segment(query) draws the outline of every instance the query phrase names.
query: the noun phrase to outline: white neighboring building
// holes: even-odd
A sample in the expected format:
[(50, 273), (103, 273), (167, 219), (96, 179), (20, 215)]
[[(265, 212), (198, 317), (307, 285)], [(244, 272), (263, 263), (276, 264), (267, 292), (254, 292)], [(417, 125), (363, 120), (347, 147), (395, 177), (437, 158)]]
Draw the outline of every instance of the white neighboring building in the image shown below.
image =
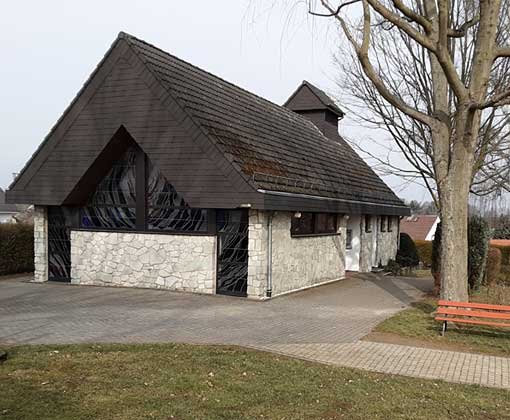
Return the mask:
[(19, 211), (17, 204), (5, 204), (5, 195), (4, 190), (0, 187), (0, 224), (9, 223), (16, 223), (16, 219), (14, 217)]

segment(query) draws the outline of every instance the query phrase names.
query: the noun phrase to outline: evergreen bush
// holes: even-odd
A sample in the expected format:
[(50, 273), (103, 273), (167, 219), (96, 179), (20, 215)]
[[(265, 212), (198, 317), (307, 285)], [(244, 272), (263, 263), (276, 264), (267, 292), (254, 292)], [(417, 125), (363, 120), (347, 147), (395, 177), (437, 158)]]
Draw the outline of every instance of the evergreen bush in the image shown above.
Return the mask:
[(490, 287), (494, 286), (498, 281), (500, 276), (501, 270), (501, 252), (498, 248), (490, 247), (488, 253), (485, 274), (485, 283)]
[(33, 225), (29, 224), (0, 224), (0, 275), (13, 274), (17, 273), (30, 272), (34, 271), (34, 240)]
[(415, 243), (409, 235), (405, 233), (400, 233), (400, 245), (396, 257), (396, 262), (402, 267), (414, 267), (418, 266), (419, 262), (419, 258), (417, 249)]
[(478, 290), (483, 281), (489, 247), (489, 245), (491, 230), (486, 220), (480, 216), (473, 216), (469, 219), (468, 230), (468, 279), (470, 290)]

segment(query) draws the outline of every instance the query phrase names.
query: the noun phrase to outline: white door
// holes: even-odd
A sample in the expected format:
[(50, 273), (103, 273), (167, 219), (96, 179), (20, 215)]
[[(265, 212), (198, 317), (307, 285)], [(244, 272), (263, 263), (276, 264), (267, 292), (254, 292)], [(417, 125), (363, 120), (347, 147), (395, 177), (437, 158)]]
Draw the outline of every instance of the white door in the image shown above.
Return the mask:
[(360, 224), (361, 220), (359, 215), (351, 215), (347, 221), (346, 244), (346, 249), (345, 253), (346, 257), (346, 270), (351, 271), (359, 271), (360, 252), (361, 246), (361, 228)]

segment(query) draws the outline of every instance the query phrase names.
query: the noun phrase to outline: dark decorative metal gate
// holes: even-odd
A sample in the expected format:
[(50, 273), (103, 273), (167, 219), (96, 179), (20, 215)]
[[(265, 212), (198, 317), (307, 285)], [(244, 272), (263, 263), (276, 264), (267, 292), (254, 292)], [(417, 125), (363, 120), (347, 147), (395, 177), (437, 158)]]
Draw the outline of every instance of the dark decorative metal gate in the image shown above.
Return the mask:
[(217, 283), (216, 290), (218, 294), (241, 296), (247, 296), (248, 256), (248, 210), (217, 210), (216, 217), (218, 245), (217, 278)]
[(70, 237), (70, 232), (76, 213), (73, 209), (62, 207), (48, 207), (48, 279), (54, 281), (70, 282), (71, 276), (71, 257), (70, 252), (71, 248)]

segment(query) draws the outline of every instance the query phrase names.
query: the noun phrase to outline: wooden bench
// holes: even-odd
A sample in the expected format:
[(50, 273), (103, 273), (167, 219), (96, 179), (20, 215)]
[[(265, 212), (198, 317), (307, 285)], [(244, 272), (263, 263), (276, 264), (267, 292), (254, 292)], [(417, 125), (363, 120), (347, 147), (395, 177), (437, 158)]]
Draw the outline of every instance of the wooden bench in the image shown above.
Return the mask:
[(441, 300), (438, 303), (435, 320), (443, 322), (441, 335), (444, 335), (448, 326), (448, 322), (499, 327), (510, 327), (510, 322), (505, 322), (510, 320), (510, 306), (496, 305), (478, 303), (460, 302)]

